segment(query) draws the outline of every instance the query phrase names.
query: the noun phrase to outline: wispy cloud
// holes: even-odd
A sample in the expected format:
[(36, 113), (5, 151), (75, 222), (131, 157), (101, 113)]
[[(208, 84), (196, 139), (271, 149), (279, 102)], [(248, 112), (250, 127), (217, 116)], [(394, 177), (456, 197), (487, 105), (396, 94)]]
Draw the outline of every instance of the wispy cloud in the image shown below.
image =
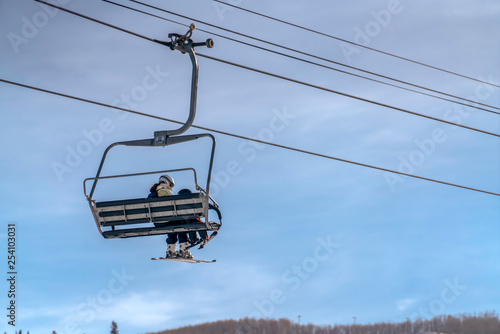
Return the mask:
[(396, 302), (396, 306), (398, 310), (398, 311), (403, 312), (410, 308), (414, 303), (415, 305), (416, 299), (414, 298), (407, 298), (399, 300)]
[(167, 321), (172, 318), (174, 314), (178, 312), (179, 309), (175, 298), (166, 298), (165, 293), (160, 293), (152, 291), (146, 294), (133, 294), (118, 301), (113, 305), (105, 309), (96, 316), (96, 320), (109, 321), (111, 318), (120, 323), (127, 324), (139, 327), (143, 326), (158, 325)]

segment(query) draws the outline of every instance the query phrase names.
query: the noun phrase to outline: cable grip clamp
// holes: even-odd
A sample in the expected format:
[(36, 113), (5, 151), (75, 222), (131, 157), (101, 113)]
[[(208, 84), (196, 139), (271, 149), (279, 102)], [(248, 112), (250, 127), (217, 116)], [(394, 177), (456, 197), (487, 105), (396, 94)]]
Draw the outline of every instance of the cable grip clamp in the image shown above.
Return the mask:
[(214, 43), (213, 39), (208, 39), (204, 42), (194, 43), (191, 38), (193, 32), (196, 28), (195, 24), (191, 22), (189, 29), (186, 33), (182, 35), (177, 33), (169, 33), (168, 36), (170, 38), (170, 42), (159, 41), (155, 39), (154, 41), (163, 45), (167, 46), (172, 50), (179, 50), (182, 54), (188, 52), (187, 48), (191, 47), (193, 48), (199, 46), (205, 46), (209, 48), (214, 48)]

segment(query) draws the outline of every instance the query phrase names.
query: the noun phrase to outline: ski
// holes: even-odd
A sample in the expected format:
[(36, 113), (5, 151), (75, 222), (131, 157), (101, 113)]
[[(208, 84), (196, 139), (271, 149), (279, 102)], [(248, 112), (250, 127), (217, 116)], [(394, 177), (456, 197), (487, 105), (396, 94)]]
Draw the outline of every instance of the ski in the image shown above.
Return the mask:
[(217, 261), (215, 260), (210, 260), (212, 261), (206, 260), (191, 259), (179, 258), (166, 258), (160, 257), (158, 258), (151, 258), (151, 260), (160, 260), (173, 261), (191, 263), (213, 263)]

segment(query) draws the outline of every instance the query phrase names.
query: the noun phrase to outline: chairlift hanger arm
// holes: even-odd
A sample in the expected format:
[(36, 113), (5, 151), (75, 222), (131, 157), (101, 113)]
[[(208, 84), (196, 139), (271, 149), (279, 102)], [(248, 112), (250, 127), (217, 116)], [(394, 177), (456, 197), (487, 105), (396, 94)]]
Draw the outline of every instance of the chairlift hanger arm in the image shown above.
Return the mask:
[(154, 39), (154, 41), (160, 44), (168, 46), (172, 50), (177, 50), (184, 54), (185, 53), (189, 54), (193, 66), (192, 73), (191, 88), (190, 109), (189, 116), (186, 122), (179, 128), (175, 130), (167, 130), (166, 132), (167, 136), (173, 136), (182, 134), (191, 126), (194, 121), (196, 111), (197, 97), (198, 75), (199, 71), (198, 64), (194, 48), (200, 46), (206, 46), (211, 49), (214, 45), (213, 39), (207, 39), (206, 42), (194, 43), (191, 39), (192, 34), (195, 29), (195, 25), (191, 24), (187, 34), (181, 35), (174, 33), (168, 34), (171, 41), (167, 42)]

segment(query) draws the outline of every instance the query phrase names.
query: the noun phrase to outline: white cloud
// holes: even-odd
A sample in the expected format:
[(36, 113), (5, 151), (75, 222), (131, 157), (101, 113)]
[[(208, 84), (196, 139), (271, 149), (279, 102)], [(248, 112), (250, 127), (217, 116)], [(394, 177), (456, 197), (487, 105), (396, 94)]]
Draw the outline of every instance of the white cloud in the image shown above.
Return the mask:
[(149, 325), (158, 325), (167, 321), (172, 318), (178, 309), (175, 299), (165, 295), (165, 293), (152, 292), (145, 294), (133, 294), (117, 301), (114, 305), (106, 308), (96, 316), (96, 320), (110, 321), (112, 319), (119, 323), (128, 324), (139, 327)]
[(398, 311), (403, 312), (410, 308), (416, 301), (416, 299), (412, 298), (406, 298), (404, 299), (399, 300), (396, 302), (396, 306), (398, 310)]
[(112, 301), (109, 305), (97, 305), (89, 302), (63, 309), (60, 315), (63, 319), (61, 323), (72, 323), (84, 324), (96, 321), (104, 321), (109, 322), (113, 320), (118, 322), (135, 326), (159, 324), (168, 320), (176, 307), (174, 298), (168, 298), (162, 293), (153, 291), (143, 294), (135, 293)]

